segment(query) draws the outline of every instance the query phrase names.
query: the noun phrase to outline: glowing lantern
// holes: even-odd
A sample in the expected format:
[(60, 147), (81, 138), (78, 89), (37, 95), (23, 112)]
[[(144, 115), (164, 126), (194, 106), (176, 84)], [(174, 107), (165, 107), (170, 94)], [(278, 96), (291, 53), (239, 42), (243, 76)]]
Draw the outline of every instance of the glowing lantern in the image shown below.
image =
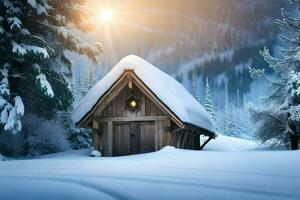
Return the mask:
[(139, 100), (133, 96), (130, 96), (127, 101), (127, 107), (132, 111), (134, 111), (138, 109), (139, 107)]

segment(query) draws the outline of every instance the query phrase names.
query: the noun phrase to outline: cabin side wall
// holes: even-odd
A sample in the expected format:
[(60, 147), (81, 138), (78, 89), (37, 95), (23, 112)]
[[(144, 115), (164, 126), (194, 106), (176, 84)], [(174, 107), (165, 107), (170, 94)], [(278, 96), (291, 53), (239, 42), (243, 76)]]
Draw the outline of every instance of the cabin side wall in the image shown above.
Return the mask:
[[(94, 141), (94, 147), (102, 152), (104, 156), (114, 156), (114, 145), (118, 145), (114, 139), (114, 132), (120, 132), (123, 134), (133, 134), (131, 129), (126, 128), (130, 123), (130, 127), (139, 127), (139, 131), (149, 131), (149, 124), (146, 128), (146, 123), (142, 122), (153, 122), (150, 130), (154, 134), (154, 141), (155, 145), (154, 150), (158, 150), (167, 145), (172, 144), (171, 131), (171, 121), (167, 114), (163, 111), (146, 95), (134, 84), (130, 85), (127, 83), (123, 89), (113, 98), (103, 110), (97, 108), (93, 115)], [(127, 98), (133, 95), (139, 99), (140, 107), (138, 110), (132, 112), (127, 107)], [(123, 141), (133, 141), (125, 137)], [(120, 123), (124, 123), (124, 127), (120, 126)]]

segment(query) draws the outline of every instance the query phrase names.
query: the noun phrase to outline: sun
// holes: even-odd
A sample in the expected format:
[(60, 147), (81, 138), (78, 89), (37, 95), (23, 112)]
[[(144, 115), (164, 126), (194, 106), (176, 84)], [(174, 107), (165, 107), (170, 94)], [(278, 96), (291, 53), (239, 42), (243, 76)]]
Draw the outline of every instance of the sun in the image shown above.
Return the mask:
[(104, 23), (108, 23), (112, 21), (114, 13), (110, 10), (103, 10), (101, 14), (101, 19)]

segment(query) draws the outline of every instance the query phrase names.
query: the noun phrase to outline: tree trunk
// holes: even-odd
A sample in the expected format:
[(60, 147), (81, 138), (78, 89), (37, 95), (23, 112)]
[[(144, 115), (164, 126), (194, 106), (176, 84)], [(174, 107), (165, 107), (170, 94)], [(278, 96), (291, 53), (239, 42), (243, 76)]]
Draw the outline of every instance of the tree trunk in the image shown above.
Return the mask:
[(291, 146), (291, 150), (298, 150), (299, 149), (298, 144), (298, 137), (300, 137), (296, 134), (290, 134)]

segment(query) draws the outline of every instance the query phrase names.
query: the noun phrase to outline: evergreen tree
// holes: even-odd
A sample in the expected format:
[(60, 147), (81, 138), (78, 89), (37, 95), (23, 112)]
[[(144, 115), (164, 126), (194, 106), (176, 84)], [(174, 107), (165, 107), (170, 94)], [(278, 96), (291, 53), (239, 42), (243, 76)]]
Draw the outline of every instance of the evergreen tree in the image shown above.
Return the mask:
[(76, 88), (74, 82), (72, 86), (73, 92), (74, 100), (69, 112), (65, 112), (62, 117), (64, 120), (65, 127), (67, 131), (67, 138), (69, 141), (72, 149), (78, 149), (87, 148), (91, 146), (92, 142), (92, 132), (90, 129), (82, 128), (77, 128), (74, 123), (71, 119), (70, 114), (74, 108), (76, 108), (80, 101), (91, 88), (95, 83), (93, 74), (93, 70), (92, 66), (89, 66), (88, 69), (87, 73), (81, 73), (80, 75), (79, 86), (77, 87)]
[(229, 102), (228, 91), (228, 86), (226, 83), (225, 88), (225, 98), (224, 115), (223, 128), (223, 132), (225, 135), (232, 136), (237, 136), (236, 131), (236, 124), (233, 117), (233, 111), (232, 106)]
[(79, 149), (88, 148), (91, 146), (92, 142), (92, 130), (84, 128), (77, 128), (74, 123), (70, 116), (71, 110), (68, 112), (62, 112), (58, 117), (62, 122), (66, 131), (66, 137), (70, 144), (71, 148), (76, 150)]
[(223, 132), (226, 136), (228, 133), (228, 121), (230, 117), (229, 115), (230, 115), (229, 109), (228, 94), (228, 86), (229, 85), (225, 84), (225, 90), (224, 88), (225, 94), (224, 108), (224, 112), (223, 127)]
[(82, 96), (86, 96), (84, 95), (93, 87), (95, 83), (93, 70), (93, 66), (88, 66), (87, 69), (87, 73), (81, 73), (81, 77), (80, 77), (81, 79), (80, 84), (81, 82), (80, 88)]
[(52, 119), (59, 110), (65, 110), (72, 104), (72, 94), (70, 90), (69, 81), (71, 62), (65, 54), (65, 50), (70, 50), (82, 54), (86, 54), (93, 62), (98, 62), (98, 55), (102, 50), (100, 45), (91, 46), (83, 42), (70, 31), (70, 27), (76, 27), (85, 32), (88, 27), (83, 25), (84, 16), (88, 14), (81, 7), (84, 1), (80, 0), (29, 0), (25, 1), (15, 0), (0, 0), (0, 67), (1, 71), (0, 102), (1, 122), (4, 130), (14, 133), (21, 131), (21, 117), (24, 113), (23, 104), (25, 108), (25, 111), (48, 119)]
[(207, 112), (208, 112), (214, 123), (214, 124), (216, 123), (216, 119), (213, 103), (212, 96), (211, 94), (209, 82), (207, 76), (206, 79), (206, 87), (204, 99), (204, 106)]
[(197, 83), (196, 76), (197, 76), (195, 72), (195, 70), (193, 70), (192, 73), (192, 94), (194, 98), (198, 101), (200, 101), (197, 90)]
[(241, 105), (240, 98), (240, 91), (238, 88), (237, 92), (236, 111), (234, 115), (235, 116), (234, 119), (236, 127), (236, 128), (235, 132), (237, 136), (242, 137), (243, 137), (244, 132), (243, 121), (244, 120), (242, 114), (243, 113), (245, 112), (244, 107), (245, 106)]
[(259, 52), (267, 63), (269, 68), (275, 72), (276, 76), (275, 78), (270, 78), (264, 71), (264, 69), (258, 69), (250, 68), (250, 73), (253, 78), (265, 78), (269, 84), (269, 89), (265, 99), (266, 105), (262, 105), (258, 107), (254, 105), (250, 106), (249, 110), (250, 116), (255, 128), (257, 138), (264, 142), (268, 141), (274, 144), (289, 144), (290, 142), (291, 149), (298, 149), (298, 146), (300, 134), (300, 58), (299, 54), (300, 46), (300, 33), (300, 19), (299, 14), (300, 4), (300, 0), (290, 0), (297, 9), (297, 16), (293, 17), (283, 9), (282, 12), (282, 19), (276, 21), (283, 33), (281, 36), (283, 43), (281, 51), (281, 57), (276, 58), (271, 56), (267, 48)]

